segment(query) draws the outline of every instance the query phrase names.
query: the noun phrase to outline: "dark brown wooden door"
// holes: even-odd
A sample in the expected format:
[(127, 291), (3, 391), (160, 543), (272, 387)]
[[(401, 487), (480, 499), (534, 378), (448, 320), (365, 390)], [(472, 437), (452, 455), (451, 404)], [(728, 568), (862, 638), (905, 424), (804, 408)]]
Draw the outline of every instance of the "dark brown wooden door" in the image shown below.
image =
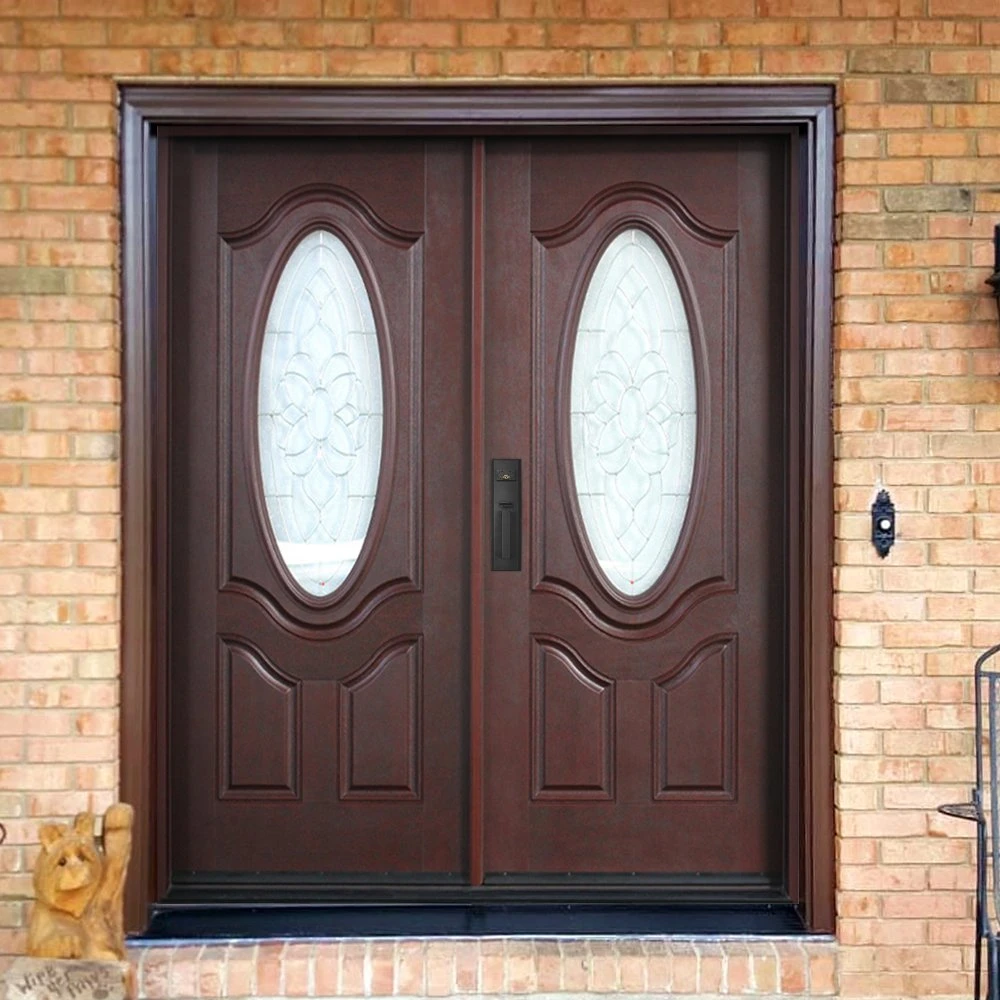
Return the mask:
[[(471, 140), (176, 140), (169, 165), (169, 366), (164, 376), (168, 449), (167, 742), (170, 881), (175, 898), (223, 898), (241, 885), (248, 898), (341, 898), (350, 886), (422, 886), (430, 899), (462, 886), (654, 889), (747, 898), (783, 892), (788, 819), (785, 470), (785, 185), (780, 144), (757, 138), (489, 139), (475, 156)], [(383, 410), (376, 416), (354, 386), (361, 355), (317, 346), (316, 376), (304, 376), (288, 351), (264, 339), (283, 328), (278, 300), (308, 312), (320, 338), (344, 319), (334, 293), (281, 291), (306, 236), (320, 231), (333, 235), (352, 263), (338, 279), (372, 307), (366, 350), (377, 343)], [(339, 440), (378, 418), (383, 426), (373, 505), (336, 587), (294, 562), (304, 543), (283, 538), (274, 518), (301, 519), (305, 538), (319, 538), (354, 452)], [(481, 426), (484, 457), (521, 460), (521, 571), (491, 571), (490, 463), (478, 471), (484, 517), (473, 524), (472, 433)], [(287, 497), (269, 484), (263, 411), (271, 406), (296, 483)], [(263, 403), (261, 365), (285, 365), (279, 403)], [(481, 295), (485, 352), (480, 393), (471, 347)], [(474, 546), (486, 560), (480, 593), (470, 572)], [(640, 263), (615, 263), (623, 240)], [(576, 358), (586, 333), (590, 362)]]
[[(468, 543), (467, 296), (454, 291), (468, 285), (468, 144), (412, 141), (193, 141), (174, 143), (171, 170), (169, 425), (169, 609), (169, 844), (172, 886), (280, 882), (286, 873), (330, 879), (460, 873), (465, 869), (465, 747)], [(384, 431), (374, 510), (355, 568), (332, 594), (316, 596), (296, 584), (276, 546), (259, 469), (260, 365), (269, 306), (290, 256), (304, 237), (319, 230), (334, 234), (349, 249), (365, 287), (347, 293), (370, 300), (380, 354)], [(329, 491), (330, 473), (344, 473), (344, 446), (335, 435), (358, 425), (358, 400), (343, 389), (360, 363), (339, 342), (354, 322), (337, 298), (341, 275), (320, 273), (291, 306), (316, 312), (305, 320), (308, 341), (280, 360), (288, 386), (283, 429), (306, 537), (324, 540), (315, 523), (340, 502)], [(311, 352), (315, 373), (298, 370), (294, 357)]]
[[(489, 455), (522, 457), (525, 518), (523, 572), (488, 574), (486, 596), (485, 870), (499, 880), (616, 878), (630, 883), (763, 890), (781, 885), (784, 823), (783, 503), (784, 377), (780, 330), (784, 263), (778, 235), (784, 208), (780, 160), (765, 141), (622, 139), (499, 141), (488, 145), (486, 182), (487, 212), (487, 275), (502, 269), (503, 283), (487, 284), (487, 381), (486, 439)], [(690, 329), (695, 405), (680, 403), (679, 377), (659, 355), (657, 325), (669, 320), (647, 303), (658, 291), (644, 270), (656, 247), (674, 270)], [(608, 550), (647, 578), (627, 594), (631, 577), (609, 578), (596, 557), (603, 539), (587, 536), (584, 501), (598, 520), (610, 519)], [(573, 421), (594, 449), (601, 497), (578, 499)], [(682, 526), (663, 573), (643, 561), (646, 545), (658, 544), (657, 508)], [(591, 337), (595, 352), (580, 388), (572, 388), (576, 339)], [(670, 471), (689, 462), (690, 502), (671, 497)], [(635, 254), (617, 267), (601, 261), (637, 232)], [(695, 409), (684, 438), (681, 410)], [(581, 395), (593, 389), (594, 412)]]

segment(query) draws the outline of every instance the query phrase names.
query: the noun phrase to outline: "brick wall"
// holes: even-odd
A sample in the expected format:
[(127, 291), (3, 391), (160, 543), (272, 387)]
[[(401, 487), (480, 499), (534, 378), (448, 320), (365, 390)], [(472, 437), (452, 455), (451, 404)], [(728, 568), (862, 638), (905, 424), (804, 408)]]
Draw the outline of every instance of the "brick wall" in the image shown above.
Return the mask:
[[(21, 949), (37, 820), (105, 806), (115, 796), (117, 755), (119, 317), (116, 79), (332, 81), (569, 78), (837, 80), (838, 84), (837, 518), (839, 932), (844, 995), (910, 996), (969, 992), (972, 854), (963, 826), (933, 814), (937, 802), (965, 798), (971, 771), (970, 673), (974, 650), (1000, 640), (1000, 331), (982, 284), (992, 258), (989, 236), (1000, 215), (1000, 0), (0, 0), (0, 805), (10, 836), (1, 851), (0, 952)], [(868, 545), (868, 507), (877, 481), (890, 487), (900, 512), (900, 540), (884, 565)]]

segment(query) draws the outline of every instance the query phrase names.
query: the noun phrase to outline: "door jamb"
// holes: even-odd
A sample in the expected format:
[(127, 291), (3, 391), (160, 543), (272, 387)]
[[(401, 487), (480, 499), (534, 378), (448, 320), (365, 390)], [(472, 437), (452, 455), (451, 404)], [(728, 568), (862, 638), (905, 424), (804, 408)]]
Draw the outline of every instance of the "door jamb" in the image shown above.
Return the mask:
[(137, 808), (132, 871), (127, 898), (127, 927), (145, 927), (147, 908), (161, 890), (167, 833), (156, 817), (165, 815), (165, 766), (162, 755), (166, 700), (165, 665), (160, 642), (164, 598), (156, 570), (164, 522), (158, 471), (164, 440), (164, 401), (157, 385), (157, 359), (167, 304), (157, 301), (156, 289), (164, 287), (163, 261), (157, 259), (157, 214), (166, 202), (164, 179), (157, 170), (164, 130), (210, 130), (214, 135), (270, 132), (366, 135), (488, 135), (703, 131), (784, 132), (797, 136), (799, 186), (793, 212), (798, 223), (800, 260), (791, 262), (790, 332), (799, 335), (803, 441), (799, 517), (801, 595), (790, 628), (797, 629), (802, 656), (800, 745), (804, 923), (813, 932), (834, 932), (833, 696), (832, 692), (833, 618), (832, 276), (833, 264), (834, 88), (830, 85), (696, 85), (487, 87), (417, 86), (355, 88), (249, 87), (182, 87), (127, 85), (121, 91), (123, 351), (122, 540), (121, 798)]

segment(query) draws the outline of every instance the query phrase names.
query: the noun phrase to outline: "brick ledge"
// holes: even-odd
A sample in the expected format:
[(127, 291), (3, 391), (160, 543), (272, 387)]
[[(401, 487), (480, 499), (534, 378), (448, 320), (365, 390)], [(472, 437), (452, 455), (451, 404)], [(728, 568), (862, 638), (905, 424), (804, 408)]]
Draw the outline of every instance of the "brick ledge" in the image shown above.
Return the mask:
[(598, 937), (334, 939), (195, 943), (131, 942), (130, 957), (137, 969), (141, 997), (150, 1000), (202, 997), (420, 997), (534, 995), (546, 998), (587, 993), (620, 993), (640, 998), (662, 993), (715, 996), (832, 996), (838, 992), (839, 945), (830, 937)]

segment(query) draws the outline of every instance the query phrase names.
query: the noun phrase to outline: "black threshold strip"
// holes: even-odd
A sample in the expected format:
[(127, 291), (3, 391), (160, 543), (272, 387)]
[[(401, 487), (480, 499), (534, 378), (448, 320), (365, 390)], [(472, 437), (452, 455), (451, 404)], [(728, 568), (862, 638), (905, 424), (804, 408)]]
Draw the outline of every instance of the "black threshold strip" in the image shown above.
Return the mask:
[(806, 933), (802, 921), (792, 905), (768, 904), (733, 907), (696, 905), (581, 905), (383, 904), (379, 905), (179, 907), (153, 908), (148, 931), (130, 940), (314, 937), (482, 936), (505, 935), (536, 936), (568, 935), (785, 935)]

